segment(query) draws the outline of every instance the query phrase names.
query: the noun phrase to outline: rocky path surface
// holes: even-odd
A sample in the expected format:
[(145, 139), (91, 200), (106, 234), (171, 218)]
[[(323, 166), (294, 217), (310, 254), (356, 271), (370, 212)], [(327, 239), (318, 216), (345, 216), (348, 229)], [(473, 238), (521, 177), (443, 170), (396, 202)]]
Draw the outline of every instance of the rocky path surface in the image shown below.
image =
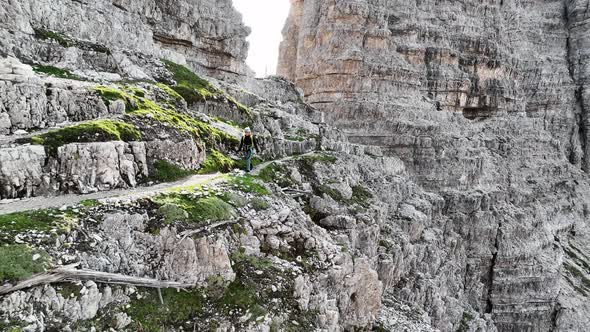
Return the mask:
[[(166, 183), (162, 183), (150, 186), (138, 187), (126, 189), (117, 189), (109, 191), (104, 191), (88, 194), (72, 194), (49, 197), (36, 197), (24, 199), (0, 201), (0, 215), (31, 210), (45, 209), (73, 205), (85, 200), (102, 200), (112, 198), (119, 200), (133, 200), (154, 195), (177, 187), (187, 187), (199, 185), (212, 182), (222, 181), (223, 178), (221, 173), (196, 175), (178, 181)], [(290, 156), (281, 159), (271, 160), (258, 165), (252, 170), (251, 174), (255, 176), (262, 170), (272, 163), (291, 159), (315, 153), (310, 152), (302, 155)]]
[(50, 197), (35, 197), (27, 199), (0, 201), (0, 215), (31, 210), (54, 208), (76, 204), (84, 200), (117, 198), (119, 200), (130, 200), (154, 195), (176, 187), (194, 186), (221, 180), (223, 176), (219, 173), (214, 174), (196, 175), (174, 182), (162, 183), (151, 186), (139, 187), (127, 189), (120, 189), (98, 192), (90, 194), (73, 194)]

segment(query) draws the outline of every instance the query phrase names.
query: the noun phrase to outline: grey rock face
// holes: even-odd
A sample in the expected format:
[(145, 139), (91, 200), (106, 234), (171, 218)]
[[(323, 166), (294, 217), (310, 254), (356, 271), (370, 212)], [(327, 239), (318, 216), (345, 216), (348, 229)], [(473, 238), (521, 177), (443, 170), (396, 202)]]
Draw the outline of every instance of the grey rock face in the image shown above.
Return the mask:
[[(294, 1), (285, 30), (278, 73), (296, 82), (311, 104), (327, 112), (327, 119), (345, 130), (351, 142), (380, 146), (385, 154), (399, 156), (419, 186), (432, 196), (411, 200), (398, 208), (391, 225), (381, 229), (381, 239), (389, 241), (397, 254), (388, 254), (387, 264), (396, 267), (394, 272), (383, 266), (380, 272), (393, 298), (424, 308), (434, 326), (445, 332), (463, 328), (506, 331), (522, 330), (557, 331), (588, 329), (587, 322), (576, 324), (578, 312), (587, 312), (587, 291), (581, 291), (577, 280), (587, 278), (588, 273), (573, 262), (571, 244), (585, 252), (589, 251), (587, 202), (589, 197), (588, 170), (588, 35), (587, 1), (469, 2), (443, 1)], [(442, 257), (452, 257), (453, 265)]]
[(108, 108), (97, 94), (90, 91), (90, 84), (84, 82), (71, 80), (66, 81), (48, 78), (42, 79), (33, 72), (32, 67), (24, 64), (14, 58), (0, 59), (0, 135), (8, 134), (20, 130), (44, 129), (62, 123), (95, 119), (101, 117), (123, 113), (125, 109)]
[(27, 146), (7, 149), (4, 149), (0, 155), (0, 182), (2, 186), (0, 189), (0, 198), (13, 198), (25, 196), (26, 197), (35, 195), (43, 185), (45, 180), (43, 174), (43, 170), (46, 156), (43, 146)]
[[(180, 63), (186, 63), (195, 70), (218, 77), (229, 76), (234, 77), (251, 73), (244, 63), (247, 52), (247, 43), (245, 39), (250, 30), (241, 24), (241, 16), (233, 9), (231, 1), (156, 1), (150, 0), (140, 1), (119, 0), (113, 1), (78, 2), (64, 1), (4, 1), (0, 8), (0, 19), (3, 23), (0, 32), (2, 42), (0, 46), (4, 56), (11, 55), (27, 61), (40, 62), (88, 72), (96, 71), (113, 73), (138, 79), (144, 79), (151, 76), (150, 70), (145, 70), (145, 57), (167, 58)], [(58, 40), (45, 37), (43, 31), (54, 32), (63, 37)]]

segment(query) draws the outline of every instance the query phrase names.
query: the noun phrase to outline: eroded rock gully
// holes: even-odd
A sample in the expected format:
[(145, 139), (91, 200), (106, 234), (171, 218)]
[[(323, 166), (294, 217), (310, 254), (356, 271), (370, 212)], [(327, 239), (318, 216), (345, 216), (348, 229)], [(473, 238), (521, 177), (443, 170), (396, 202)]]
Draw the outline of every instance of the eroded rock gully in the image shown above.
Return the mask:
[[(588, 0), (466, 1), (293, 0), (281, 47), (279, 73), (295, 83), (278, 78), (256, 79), (244, 63), (248, 31), (229, 1), (6, 1), (0, 2), (0, 160), (0, 198), (18, 199), (44, 195), (81, 194), (150, 184), (160, 162), (188, 174), (203, 169), (226, 171), (240, 128), (248, 124), (260, 136), (266, 160), (282, 158), (249, 176), (234, 171), (213, 182), (141, 198), (114, 197), (41, 211), (0, 216), (0, 280), (15, 283), (45, 269), (75, 263), (81, 268), (129, 276), (192, 284), (188, 290), (155, 290), (90, 281), (51, 284), (12, 292), (0, 296), (0, 329), (12, 331), (92, 331), (113, 329), (119, 331), (585, 331), (590, 329), (590, 227), (589, 140), (590, 16)], [(53, 145), (42, 135), (95, 121), (119, 121), (132, 126), (142, 135), (129, 137), (76, 134)], [(8, 265), (23, 267), (15, 272), (1, 259), (22, 253)]]

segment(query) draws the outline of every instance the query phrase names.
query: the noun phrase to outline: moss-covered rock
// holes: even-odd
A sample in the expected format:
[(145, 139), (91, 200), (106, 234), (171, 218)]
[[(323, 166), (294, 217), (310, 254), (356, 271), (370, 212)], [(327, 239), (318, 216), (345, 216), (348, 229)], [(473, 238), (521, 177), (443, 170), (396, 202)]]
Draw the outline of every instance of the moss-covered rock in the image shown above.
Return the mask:
[[(212, 147), (220, 145), (235, 147), (240, 143), (237, 138), (187, 114), (178, 112), (172, 104), (168, 103), (159, 104), (155, 101), (150, 99), (145, 96), (145, 92), (132, 86), (99, 86), (94, 88), (99, 94), (107, 105), (116, 100), (121, 100), (125, 102), (127, 115), (145, 120), (156, 121), (165, 125), (190, 134), (206, 142)], [(174, 99), (178, 96), (173, 94), (169, 96)], [(171, 91), (165, 90), (167, 94)]]
[(236, 161), (233, 160), (217, 150), (213, 149), (209, 153), (206, 160), (203, 163), (199, 172), (201, 174), (207, 174), (219, 172), (227, 173), (234, 169), (237, 165)]
[(189, 105), (198, 102), (214, 99), (224, 99), (235, 106), (241, 112), (251, 118), (252, 118), (252, 113), (250, 109), (222, 90), (213, 86), (210, 82), (200, 77), (189, 69), (183, 66), (167, 60), (163, 59), (163, 62), (168, 70), (173, 76), (176, 85), (171, 88), (184, 98)]
[(63, 217), (52, 210), (39, 210), (37, 211), (30, 211), (22, 212), (0, 215), (0, 244), (9, 244), (14, 243), (14, 239), (16, 235), (23, 232), (32, 231), (43, 232), (51, 230), (53, 228), (60, 228), (60, 224), (64, 219)]
[(270, 203), (264, 199), (259, 197), (255, 197), (250, 200), (250, 205), (257, 211), (265, 210), (269, 208), (270, 207)]
[(268, 189), (254, 176), (248, 175), (238, 176), (240, 175), (234, 175), (229, 178), (228, 182), (235, 188), (243, 192), (249, 193), (253, 193), (259, 195), (268, 195), (269, 193)]
[(162, 60), (168, 70), (172, 75), (177, 84), (171, 88), (184, 98), (189, 104), (196, 102), (205, 101), (209, 99), (221, 97), (223, 95), (223, 91), (214, 87), (207, 80), (203, 79), (187, 68), (183, 66), (167, 60)]
[(56, 156), (58, 148), (66, 144), (82, 142), (84, 143), (91, 142), (122, 141), (137, 141), (141, 139), (141, 132), (133, 125), (120, 121), (105, 119), (86, 122), (56, 130), (40, 135), (33, 137), (31, 143), (39, 145), (45, 145), (48, 155)]
[(220, 198), (215, 196), (197, 197), (191, 195), (175, 194), (160, 195), (154, 199), (155, 202), (163, 206), (168, 205), (174, 205), (188, 213), (188, 217), (186, 221), (194, 223), (214, 222), (217, 221), (229, 220), (236, 215), (232, 206)]
[(42, 40), (52, 40), (64, 47), (71, 47), (76, 45), (75, 41), (68, 37), (63, 34), (57, 32), (46, 30), (42, 28), (34, 28), (35, 38)]
[(68, 70), (67, 69), (63, 69), (52, 66), (40, 65), (35, 65), (34, 64), (33, 69), (35, 72), (61, 78), (77, 80), (82, 80), (82, 78), (74, 74)]
[(289, 169), (284, 165), (274, 162), (266, 167), (260, 171), (259, 176), (263, 181), (268, 182), (273, 182), (277, 184), (282, 188), (289, 187), (294, 185), (294, 181), (290, 178), (289, 173)]

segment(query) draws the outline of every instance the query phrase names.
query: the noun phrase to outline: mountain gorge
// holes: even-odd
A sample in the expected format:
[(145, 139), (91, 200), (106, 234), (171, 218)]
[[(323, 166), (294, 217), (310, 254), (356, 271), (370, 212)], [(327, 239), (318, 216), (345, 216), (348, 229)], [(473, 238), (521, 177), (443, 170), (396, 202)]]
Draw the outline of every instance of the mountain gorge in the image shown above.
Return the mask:
[[(0, 6), (0, 294), (0, 330), (15, 331), (584, 331), (590, 329), (590, 119), (590, 9), (588, 0), (468, 1), (293, 0), (283, 33), (277, 77), (256, 78), (246, 64), (248, 29), (230, 1), (154, 0), (47, 1), (3, 0)], [(254, 161), (255, 169), (246, 175), (237, 147), (244, 127), (251, 126), (262, 147)]]

